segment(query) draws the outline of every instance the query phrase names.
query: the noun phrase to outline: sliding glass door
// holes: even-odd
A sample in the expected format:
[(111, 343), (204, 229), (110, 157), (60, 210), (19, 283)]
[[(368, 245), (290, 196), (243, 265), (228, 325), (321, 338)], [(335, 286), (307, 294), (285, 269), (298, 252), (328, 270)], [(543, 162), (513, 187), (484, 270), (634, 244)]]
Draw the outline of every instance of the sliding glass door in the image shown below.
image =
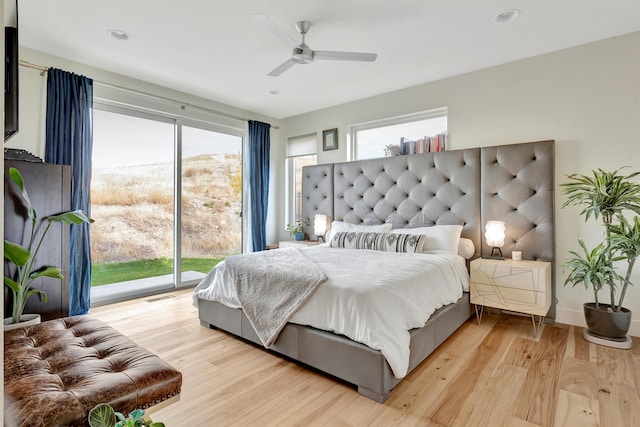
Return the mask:
[(174, 123), (102, 110), (94, 110), (94, 134), (91, 189), (91, 215), (96, 222), (91, 225), (92, 287), (124, 282), (138, 281), (127, 285), (133, 286), (140, 284), (140, 280), (152, 277), (165, 276), (153, 283), (173, 284), (174, 174)]
[(199, 279), (227, 255), (241, 253), (242, 246), (242, 137), (188, 126), (181, 126), (182, 156), (181, 227), (179, 235), (181, 242), (181, 263), (182, 281), (186, 282)]
[(113, 295), (120, 295), (118, 299), (197, 282), (218, 262), (230, 254), (242, 252), (242, 138), (240, 130), (234, 135), (194, 125), (183, 125), (180, 120), (116, 108), (94, 109), (94, 137), (91, 194), (91, 216), (96, 220), (91, 226), (92, 265), (92, 301), (112, 300)]

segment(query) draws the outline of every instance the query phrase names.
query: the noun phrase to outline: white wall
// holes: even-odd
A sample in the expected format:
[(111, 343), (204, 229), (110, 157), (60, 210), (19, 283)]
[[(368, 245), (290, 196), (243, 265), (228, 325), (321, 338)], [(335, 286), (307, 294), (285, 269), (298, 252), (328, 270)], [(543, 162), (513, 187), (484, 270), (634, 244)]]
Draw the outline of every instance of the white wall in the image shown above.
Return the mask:
[[(444, 106), (448, 106), (448, 125), (451, 149), (455, 149), (552, 139), (556, 140), (556, 184), (564, 181), (565, 174), (574, 173), (589, 174), (592, 168), (614, 169), (623, 166), (631, 166), (630, 170), (640, 170), (640, 32), (498, 66), (282, 120), (281, 138), (318, 131), (318, 159), (322, 164), (347, 160), (347, 133), (350, 125)], [(565, 276), (560, 266), (570, 250), (577, 249), (576, 237), (581, 234), (590, 246), (600, 237), (601, 227), (593, 224), (584, 224), (576, 208), (560, 210), (563, 197), (556, 190), (556, 256), (557, 322), (583, 325), (582, 303), (593, 300), (591, 294), (582, 288), (566, 288), (562, 286)], [(624, 305), (634, 312), (631, 333), (640, 337), (640, 268), (636, 268), (632, 278), (638, 286), (628, 291)], [(339, 128), (339, 150), (322, 152), (320, 138), (322, 129)], [(278, 236), (285, 239), (283, 207), (281, 203), (278, 215)], [(279, 152), (277, 168), (284, 169), (284, 152)], [(283, 175), (279, 175), (277, 185), (281, 192), (285, 187)]]

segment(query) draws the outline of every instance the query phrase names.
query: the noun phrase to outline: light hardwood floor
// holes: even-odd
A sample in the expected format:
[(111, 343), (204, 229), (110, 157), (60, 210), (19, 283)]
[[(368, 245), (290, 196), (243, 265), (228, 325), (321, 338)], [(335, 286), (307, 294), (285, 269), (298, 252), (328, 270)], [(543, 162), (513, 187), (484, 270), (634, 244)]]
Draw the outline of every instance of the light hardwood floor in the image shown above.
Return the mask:
[(485, 316), (480, 326), (473, 317), (391, 392), (391, 396), (385, 404), (380, 404), (359, 395), (354, 387), (288, 361), (224, 333), (202, 327), (191, 304), (191, 290), (180, 291), (92, 309), (91, 313), (170, 363), (183, 373), (183, 385), (180, 401), (152, 413), (150, 417), (171, 427), (200, 426), (492, 426), (640, 426), (640, 339), (634, 338), (632, 350), (620, 350), (594, 345), (583, 340), (581, 328), (558, 324), (545, 326), (539, 340), (534, 339), (530, 320), (495, 314)]

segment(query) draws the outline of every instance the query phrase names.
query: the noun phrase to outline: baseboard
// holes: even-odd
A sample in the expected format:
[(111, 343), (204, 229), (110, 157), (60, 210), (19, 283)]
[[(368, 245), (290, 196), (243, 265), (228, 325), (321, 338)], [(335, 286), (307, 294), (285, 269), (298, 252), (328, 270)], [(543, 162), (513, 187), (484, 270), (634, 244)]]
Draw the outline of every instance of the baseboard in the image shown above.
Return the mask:
[[(556, 322), (561, 323), (582, 327), (586, 326), (584, 315), (583, 311), (576, 311), (563, 309), (556, 307)], [(629, 332), (629, 335), (636, 337), (640, 337), (640, 320), (632, 320)]]

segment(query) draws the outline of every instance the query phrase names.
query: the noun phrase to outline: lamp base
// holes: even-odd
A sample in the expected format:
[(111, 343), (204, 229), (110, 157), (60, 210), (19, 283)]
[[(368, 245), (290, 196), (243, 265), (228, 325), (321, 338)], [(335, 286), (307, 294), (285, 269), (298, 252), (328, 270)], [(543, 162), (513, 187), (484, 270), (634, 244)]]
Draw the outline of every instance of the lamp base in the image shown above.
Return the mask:
[[(506, 259), (505, 258), (502, 253), (500, 248), (498, 247), (493, 247), (490, 255), (488, 256), (482, 256), (483, 259), (502, 260)], [(499, 255), (494, 255), (496, 251), (497, 251)]]

